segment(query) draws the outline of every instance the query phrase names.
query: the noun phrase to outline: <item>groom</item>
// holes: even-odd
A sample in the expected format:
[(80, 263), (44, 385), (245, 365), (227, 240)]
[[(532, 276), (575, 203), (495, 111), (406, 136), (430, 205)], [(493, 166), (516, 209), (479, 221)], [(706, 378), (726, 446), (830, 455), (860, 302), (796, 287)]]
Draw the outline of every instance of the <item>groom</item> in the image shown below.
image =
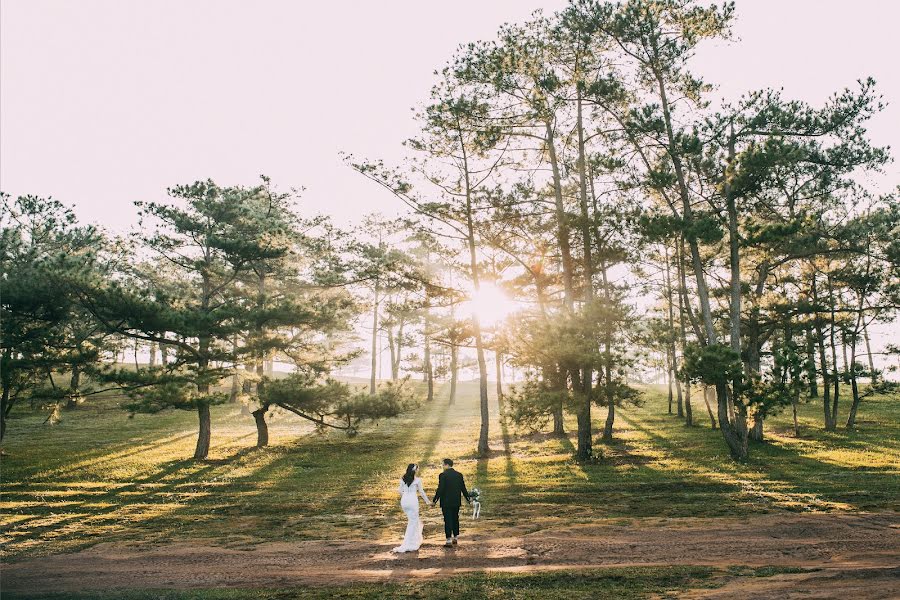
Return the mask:
[(439, 481), (437, 490), (433, 500), (434, 505), (440, 500), (446, 538), (445, 547), (452, 547), (458, 543), (459, 529), (459, 514), (461, 506), (461, 496), (465, 497), (466, 501), (471, 502), (462, 474), (453, 469), (453, 460), (446, 457), (443, 461), (443, 471), (439, 476)]

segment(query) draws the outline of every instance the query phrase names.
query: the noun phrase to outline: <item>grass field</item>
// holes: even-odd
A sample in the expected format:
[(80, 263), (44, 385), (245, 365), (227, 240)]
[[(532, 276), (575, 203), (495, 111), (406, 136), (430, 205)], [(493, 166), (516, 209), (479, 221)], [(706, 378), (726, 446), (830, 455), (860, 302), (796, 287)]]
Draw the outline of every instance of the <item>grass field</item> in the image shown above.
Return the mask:
[[(431, 582), (395, 584), (366, 584), (349, 587), (324, 586), (312, 589), (222, 590), (153, 590), (83, 594), (62, 593), (41, 596), (50, 600), (325, 600), (332, 598), (376, 600), (427, 598), (434, 600), (449, 600), (463, 598), (488, 598), (522, 600), (543, 600), (549, 597), (565, 597), (571, 600), (626, 600), (644, 598), (648, 594), (663, 594), (691, 587), (717, 587), (726, 573), (719, 573), (714, 569), (699, 567), (668, 567), (664, 568), (650, 568), (608, 569), (584, 572), (561, 572), (532, 575), (494, 575), (478, 574), (448, 578), (437, 588)], [(791, 572), (791, 569), (778, 570), (762, 569), (740, 574), (755, 576), (768, 576), (778, 572)], [(10, 595), (13, 600), (23, 596)]]
[[(271, 420), (271, 447), (256, 450), (254, 422), (234, 405), (218, 406), (213, 411), (213, 448), (208, 461), (190, 460), (195, 440), (195, 415), (187, 411), (129, 417), (109, 400), (86, 404), (66, 414), (60, 425), (43, 425), (43, 415), (18, 414), (11, 422), (2, 465), (2, 549), (4, 562), (76, 550), (103, 541), (131, 541), (146, 544), (193, 539), (238, 549), (264, 541), (319, 539), (400, 540), (405, 525), (395, 497), (396, 481), (408, 462), (420, 462), (427, 492), (434, 489), (442, 456), (454, 457), (469, 486), (482, 488), (484, 520), (466, 523), (467, 535), (523, 534), (554, 526), (605, 521), (626, 523), (644, 518), (737, 516), (774, 511), (897, 511), (900, 487), (900, 400), (879, 396), (863, 401), (857, 431), (822, 432), (819, 404), (802, 405), (802, 438), (794, 438), (787, 415), (767, 421), (767, 443), (754, 445), (748, 464), (732, 463), (718, 432), (710, 429), (702, 407), (694, 406), (700, 425), (689, 429), (667, 413), (661, 390), (648, 387), (645, 406), (621, 409), (613, 444), (597, 444), (604, 458), (593, 465), (574, 464), (572, 441), (545, 435), (519, 435), (500, 424), (498, 404), (492, 401), (492, 456), (479, 460), (472, 454), (477, 433), (477, 385), (464, 383), (456, 406), (447, 405), (447, 386), (439, 388), (435, 401), (398, 419), (367, 428), (354, 439), (337, 432), (319, 436), (292, 414), (275, 415)], [(711, 570), (673, 567), (642, 571), (621, 585), (646, 592), (711, 578)], [(528, 599), (556, 576), (544, 574), (531, 581), (469, 575), (452, 580), (461, 593), (520, 585), (519, 597)], [(351, 597), (376, 597), (377, 585), (342, 590)], [(425, 510), (426, 532), (439, 532), (440, 512)], [(392, 597), (416, 597), (415, 585), (397, 588)], [(572, 595), (577, 598), (581, 579), (569, 579)], [(230, 598), (226, 592), (210, 592), (197, 598)], [(274, 590), (257, 592), (259, 598), (281, 598)], [(617, 577), (605, 571), (589, 577)]]

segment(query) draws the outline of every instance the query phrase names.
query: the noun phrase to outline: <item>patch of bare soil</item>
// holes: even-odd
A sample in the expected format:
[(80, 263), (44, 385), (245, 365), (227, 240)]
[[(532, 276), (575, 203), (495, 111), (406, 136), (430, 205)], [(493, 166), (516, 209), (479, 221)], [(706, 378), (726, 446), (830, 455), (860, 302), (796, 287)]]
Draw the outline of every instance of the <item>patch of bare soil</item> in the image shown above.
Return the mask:
[[(370, 581), (400, 581), (412, 578), (441, 577), (475, 571), (531, 572), (535, 570), (674, 565), (801, 567), (820, 570), (765, 578), (735, 577), (718, 590), (695, 590), (683, 595), (688, 598), (768, 597), (779, 598), (898, 598), (900, 551), (900, 514), (877, 514), (792, 514), (762, 515), (739, 519), (645, 519), (629, 524), (594, 524), (552, 529), (520, 536), (463, 539), (457, 549), (444, 549), (437, 539), (428, 541), (419, 552), (397, 555), (390, 552), (391, 544), (363, 541), (315, 541), (264, 543), (239, 549), (204, 544), (200, 541), (143, 547), (132, 544), (101, 544), (74, 554), (57, 555), (4, 565), (3, 590), (36, 592), (155, 588), (275, 588), (302, 585), (331, 585)], [(877, 596), (878, 590), (895, 594)]]

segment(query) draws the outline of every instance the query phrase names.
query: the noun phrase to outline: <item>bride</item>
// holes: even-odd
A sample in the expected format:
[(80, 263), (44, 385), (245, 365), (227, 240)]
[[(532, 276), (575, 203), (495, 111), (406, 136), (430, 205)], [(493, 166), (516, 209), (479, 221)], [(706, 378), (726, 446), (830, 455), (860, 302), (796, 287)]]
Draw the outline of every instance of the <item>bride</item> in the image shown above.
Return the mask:
[(419, 518), (419, 505), (417, 493), (421, 495), (427, 505), (429, 500), (423, 488), (421, 479), (416, 476), (418, 465), (414, 464), (409, 464), (400, 482), (398, 490), (401, 496), (400, 504), (407, 517), (408, 522), (403, 542), (400, 546), (396, 547), (391, 551), (400, 553), (417, 551), (423, 542), (423, 525)]

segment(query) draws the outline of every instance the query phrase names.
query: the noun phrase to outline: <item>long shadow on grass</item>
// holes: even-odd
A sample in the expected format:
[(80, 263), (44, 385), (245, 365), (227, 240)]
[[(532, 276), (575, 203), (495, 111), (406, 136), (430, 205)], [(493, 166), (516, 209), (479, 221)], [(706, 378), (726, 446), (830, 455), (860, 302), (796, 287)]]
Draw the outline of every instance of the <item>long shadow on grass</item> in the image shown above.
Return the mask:
[[(384, 525), (388, 506), (381, 488), (393, 490), (395, 486), (388, 483), (388, 477), (401, 474), (410, 454), (421, 444), (425, 445), (424, 459), (429, 461), (437, 446), (448, 409), (445, 404), (428, 404), (402, 420), (363, 431), (358, 437), (350, 438), (340, 433), (308, 436), (248, 454), (246, 465), (234, 465), (250, 471), (238, 477), (230, 477), (228, 485), (212, 495), (199, 498), (149, 524), (151, 528), (163, 527), (170, 533), (220, 539), (242, 534), (244, 538), (285, 539), (328, 537), (343, 528), (356, 535), (366, 535)], [(421, 434), (410, 437), (404, 433), (412, 427)]]
[(862, 471), (824, 462), (802, 455), (790, 446), (767, 443), (755, 444), (751, 447), (749, 461), (745, 466), (732, 463), (719, 436), (707, 431), (705, 442), (705, 447), (697, 444), (698, 440), (680, 427), (666, 428), (666, 436), (632, 418), (621, 416), (622, 420), (671, 456), (697, 466), (698, 471), (680, 471), (686, 478), (711, 480), (730, 478), (735, 479), (750, 478), (732, 490), (734, 503), (747, 509), (749, 503), (763, 506), (780, 505), (785, 508), (812, 509), (831, 509), (835, 508), (864, 509), (885, 508), (900, 492), (896, 471), (890, 469)]
[[(165, 463), (151, 475), (123, 484), (119, 484), (100, 494), (92, 494), (87, 500), (73, 501), (72, 509), (84, 508), (87, 502), (95, 505), (90, 512), (79, 512), (48, 524), (14, 529), (20, 532), (24, 530), (24, 535), (18, 535), (1, 546), (6, 550), (21, 540), (48, 538), (55, 544), (64, 545), (78, 538), (92, 535), (91, 529), (115, 526), (128, 515), (122, 513), (135, 506), (146, 507), (155, 504), (171, 504), (171, 496), (178, 496), (176, 488), (187, 483), (203, 484), (199, 481), (204, 475), (221, 466), (222, 461), (199, 463), (193, 460), (179, 459)], [(225, 463), (237, 461), (253, 449), (247, 448), (226, 459)], [(29, 508), (40, 509), (43, 517), (54, 514), (54, 506), (39, 506)], [(152, 521), (157, 517), (149, 517), (144, 523)], [(185, 473), (179, 477), (171, 477), (180, 473)], [(84, 546), (92, 543), (86, 540)], [(76, 523), (81, 526), (71, 527)]]

